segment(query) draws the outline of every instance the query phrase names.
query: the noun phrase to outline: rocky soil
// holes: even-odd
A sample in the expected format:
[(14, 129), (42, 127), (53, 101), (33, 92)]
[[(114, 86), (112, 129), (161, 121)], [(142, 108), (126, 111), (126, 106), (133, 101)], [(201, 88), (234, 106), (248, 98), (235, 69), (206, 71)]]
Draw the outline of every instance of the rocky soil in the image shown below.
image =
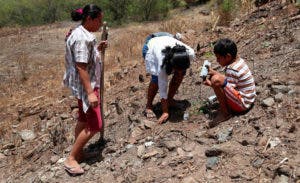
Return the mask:
[[(62, 163), (69, 152), (74, 139), (73, 134), (77, 108), (77, 104), (66, 90), (62, 90), (56, 85), (49, 89), (51, 93), (44, 96), (36, 90), (52, 84), (50, 80), (60, 80), (62, 75), (53, 75), (49, 78), (40, 73), (41, 77), (28, 92), (32, 96), (30, 100), (15, 102), (13, 97), (6, 103), (1, 101), (0, 182), (182, 182), (186, 183), (207, 182), (273, 182), (284, 183), (300, 181), (299, 126), (300, 119), (299, 115), (300, 103), (299, 96), (300, 70), (300, 19), (299, 9), (295, 5), (273, 1), (234, 20), (229, 27), (216, 27), (213, 32), (208, 24), (197, 30), (187, 27), (186, 32), (190, 37), (189, 44), (193, 46), (197, 52), (197, 59), (189, 70), (176, 96), (180, 107), (171, 109), (171, 117), (166, 123), (159, 125), (144, 118), (142, 114), (145, 103), (145, 93), (150, 77), (146, 75), (142, 60), (115, 73), (114, 80), (110, 82), (111, 87), (105, 92), (105, 124), (107, 144), (103, 147), (98, 147), (96, 143), (98, 136), (92, 139), (86, 148), (86, 152), (96, 152), (97, 155), (88, 159), (81, 164), (86, 171), (83, 176), (71, 177), (62, 169)], [(214, 67), (220, 70), (211, 51), (211, 43), (222, 37), (230, 37), (237, 42), (241, 57), (245, 59), (255, 76), (258, 95), (253, 109), (245, 115), (236, 116), (214, 128), (207, 129), (205, 123), (209, 121), (215, 110), (215, 102), (211, 104), (207, 102), (207, 98), (213, 95), (213, 91), (202, 84), (199, 75), (199, 68), (205, 59), (212, 61)], [(40, 69), (53, 66), (50, 60), (41, 60)], [(63, 42), (61, 42), (61, 65), (59, 73), (63, 74)], [(199, 16), (204, 16), (198, 8), (187, 10)], [(158, 98), (155, 113), (160, 115)], [(1, 79), (7, 83), (7, 89), (11, 86), (6, 78)], [(49, 51), (54, 51), (56, 46), (51, 45)], [(2, 59), (2, 70), (6, 64)], [(23, 89), (21, 84), (15, 91)], [(52, 54), (46, 52), (41, 54)]]

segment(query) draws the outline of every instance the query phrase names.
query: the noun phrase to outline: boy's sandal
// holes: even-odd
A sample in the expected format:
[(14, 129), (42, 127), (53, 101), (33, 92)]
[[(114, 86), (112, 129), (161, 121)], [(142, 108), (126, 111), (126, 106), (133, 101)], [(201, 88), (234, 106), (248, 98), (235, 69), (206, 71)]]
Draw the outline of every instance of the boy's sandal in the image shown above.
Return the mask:
[(154, 112), (150, 109), (145, 109), (143, 112), (144, 116), (149, 119), (156, 118), (156, 116)]

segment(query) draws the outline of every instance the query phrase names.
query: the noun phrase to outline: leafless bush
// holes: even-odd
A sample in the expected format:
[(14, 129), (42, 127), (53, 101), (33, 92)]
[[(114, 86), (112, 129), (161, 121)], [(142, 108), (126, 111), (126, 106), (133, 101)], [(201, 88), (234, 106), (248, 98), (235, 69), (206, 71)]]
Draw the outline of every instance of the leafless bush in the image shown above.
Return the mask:
[(19, 54), (16, 61), (17, 63), (18, 68), (19, 70), (20, 80), (21, 82), (25, 82), (28, 78), (26, 71), (27, 71), (28, 65), (28, 55), (23, 52)]
[(253, 8), (253, 0), (241, 0), (241, 4), (240, 8), (241, 6), (241, 11), (244, 12), (245, 12), (249, 13)]
[(110, 44), (109, 49), (107, 49), (105, 61), (106, 63), (106, 68), (110, 70), (115, 70), (113, 69), (119, 68), (125, 65), (132, 65), (134, 64), (133, 60), (140, 60), (141, 56), (141, 52), (143, 41), (144, 40), (146, 35), (137, 31), (132, 29), (128, 29), (126, 32), (122, 32), (122, 34), (115, 33), (119, 35), (117, 36), (111, 36), (110, 41), (109, 39)]
[(182, 20), (180, 20), (176, 19), (178, 20), (173, 20), (167, 21), (161, 24), (161, 25), (160, 29), (167, 32), (174, 33), (178, 32), (182, 32), (187, 29), (188, 26), (186, 21)]

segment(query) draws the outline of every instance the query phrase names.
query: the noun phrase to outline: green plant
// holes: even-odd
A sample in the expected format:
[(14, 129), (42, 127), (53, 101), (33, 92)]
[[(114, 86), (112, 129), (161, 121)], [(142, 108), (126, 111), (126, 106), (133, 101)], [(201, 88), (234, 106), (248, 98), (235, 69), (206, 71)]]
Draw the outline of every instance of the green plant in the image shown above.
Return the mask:
[(182, 7), (186, 5), (186, 2), (182, 0), (172, 0), (171, 2), (173, 7), (175, 8), (180, 7)]
[(234, 0), (224, 0), (221, 5), (221, 7), (222, 11), (227, 12), (232, 12), (234, 8)]
[[(219, 25), (228, 26), (235, 15), (236, 15), (237, 11), (237, 7), (241, 7), (242, 2), (239, 0), (212, 0), (210, 3), (211, 8), (212, 6), (212, 12), (216, 12), (216, 17), (219, 17), (214, 19), (216, 19), (216, 25)], [(246, 1), (248, 0), (243, 0)]]
[(266, 42), (262, 42), (262, 46), (265, 48), (270, 47), (271, 46), (271, 42), (265, 41)]
[(214, 57), (214, 53), (210, 51), (209, 52), (205, 52), (204, 55), (205, 58), (210, 58)]
[(11, 1), (0, 0), (0, 27), (6, 26), (17, 25), (27, 26), (28, 25), (37, 25), (51, 23), (64, 20), (70, 20), (70, 13), (73, 9), (82, 7), (87, 4), (93, 3), (99, 5), (103, 10), (105, 14), (105, 20), (111, 23), (109, 25), (119, 25), (133, 21), (141, 21), (158, 20), (163, 19), (168, 16), (169, 11), (174, 8), (182, 5), (183, 1), (181, 0), (88, 0), (74, 0), (70, 1), (52, 0), (9, 0)]
[(191, 115), (196, 115), (205, 114), (209, 113), (209, 105), (207, 101), (205, 100), (197, 100), (196, 102), (192, 102), (192, 106)]
[[(172, 7), (172, 5), (171, 0), (132, 0), (133, 4), (131, 6), (131, 16), (132, 14), (136, 21), (142, 21), (157, 20), (165, 18), (168, 15), (169, 11)], [(137, 18), (136, 15), (139, 15)]]

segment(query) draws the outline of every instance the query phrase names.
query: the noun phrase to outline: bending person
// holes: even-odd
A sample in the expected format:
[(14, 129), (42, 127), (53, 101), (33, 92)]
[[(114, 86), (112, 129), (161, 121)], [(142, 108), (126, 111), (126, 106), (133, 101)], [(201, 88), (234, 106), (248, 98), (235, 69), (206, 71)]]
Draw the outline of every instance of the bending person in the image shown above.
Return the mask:
[[(167, 36), (158, 36), (160, 37), (155, 37), (149, 40), (147, 44), (148, 49), (145, 55), (145, 59), (146, 71), (151, 74), (151, 79), (147, 93), (147, 102), (145, 112), (146, 118), (152, 118), (156, 116), (153, 112), (153, 101), (157, 92), (159, 91), (160, 95), (163, 114), (159, 119), (158, 122), (160, 124), (166, 121), (169, 117), (168, 106), (176, 104), (173, 98), (181, 83), (187, 70), (190, 66), (190, 62), (195, 58), (194, 50), (190, 47), (178, 40), (173, 37)], [(169, 90), (168, 87), (168, 76), (173, 74), (172, 78), (169, 85)]]

